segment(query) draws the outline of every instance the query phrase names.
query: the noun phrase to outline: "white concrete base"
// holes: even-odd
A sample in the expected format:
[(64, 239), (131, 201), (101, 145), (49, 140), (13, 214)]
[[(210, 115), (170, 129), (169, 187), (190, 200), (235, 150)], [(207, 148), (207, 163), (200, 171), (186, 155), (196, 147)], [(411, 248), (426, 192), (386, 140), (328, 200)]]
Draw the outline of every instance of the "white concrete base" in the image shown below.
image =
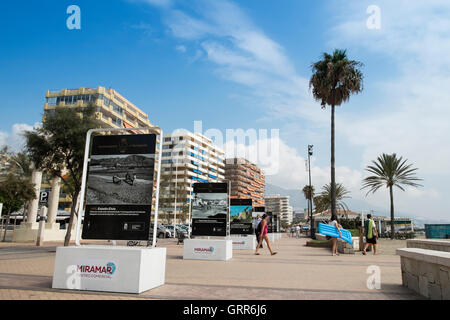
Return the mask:
[(138, 294), (165, 284), (166, 248), (145, 248), (129, 247), (107, 246), (84, 246), (76, 247), (58, 247), (56, 254), (53, 282), (52, 287), (58, 289), (81, 290), (128, 293), (134, 293)]
[[(36, 242), (37, 239), (38, 229), (31, 229), (25, 226), (21, 226), (14, 232), (14, 236), (11, 242)], [(56, 224), (50, 227), (52, 228), (47, 228), (47, 224), (44, 233), (44, 242), (48, 242), (53, 241), (53, 242), (60, 241), (64, 241), (67, 231), (68, 230), (63, 229), (59, 229), (59, 224)], [(76, 235), (76, 230), (77, 229), (73, 228), (71, 234), (71, 241), (75, 241)]]
[(256, 235), (250, 235), (246, 236), (232, 236), (228, 238), (228, 239), (232, 240), (233, 250), (255, 250), (257, 245), (256, 240)]
[(36, 242), (37, 238), (38, 230), (38, 228), (34, 229), (35, 228), (32, 229), (26, 226), (21, 226), (17, 229), (16, 229), (13, 237), (12, 242)]
[(60, 230), (60, 224), (58, 223), (46, 223), (45, 226), (45, 230), (56, 230), (54, 231)]
[(203, 260), (222, 261), (226, 261), (232, 258), (233, 242), (232, 240), (219, 240), (197, 239), (184, 239), (184, 246), (183, 259), (188, 260)]

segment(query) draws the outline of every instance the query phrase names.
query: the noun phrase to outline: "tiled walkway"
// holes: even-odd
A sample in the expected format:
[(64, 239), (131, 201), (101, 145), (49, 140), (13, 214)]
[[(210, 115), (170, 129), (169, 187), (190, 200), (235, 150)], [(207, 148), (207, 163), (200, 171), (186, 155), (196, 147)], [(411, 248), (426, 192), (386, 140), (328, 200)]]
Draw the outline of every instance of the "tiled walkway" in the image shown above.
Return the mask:
[[(186, 261), (182, 259), (182, 246), (178, 246), (171, 240), (162, 241), (159, 245), (167, 247), (166, 285), (146, 292), (140, 295), (67, 291), (51, 289), (56, 244), (51, 244), (38, 248), (30, 244), (0, 244), (0, 300), (9, 299), (184, 299), (237, 299), (241, 300), (268, 299), (362, 299), (366, 300), (387, 299), (421, 299), (417, 294), (401, 286), (400, 258), (395, 255), (395, 247), (401, 247), (404, 243), (381, 241), (381, 254), (377, 256), (370, 255), (364, 256), (359, 253), (352, 255), (331, 256), (328, 249), (305, 247), (306, 239), (296, 239), (285, 236), (273, 245), (278, 255), (270, 256), (267, 249), (263, 249), (260, 256), (255, 256), (251, 251), (234, 251), (232, 260), (227, 262), (205, 261)], [(381, 290), (368, 290), (366, 283), (368, 277), (367, 268), (373, 264), (381, 268)]]

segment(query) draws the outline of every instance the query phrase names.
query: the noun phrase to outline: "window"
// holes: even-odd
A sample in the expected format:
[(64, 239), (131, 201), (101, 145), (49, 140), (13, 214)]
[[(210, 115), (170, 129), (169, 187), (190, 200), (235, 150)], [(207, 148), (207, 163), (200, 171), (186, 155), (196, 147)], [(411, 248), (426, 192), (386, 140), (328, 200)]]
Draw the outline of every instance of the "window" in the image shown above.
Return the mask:
[(165, 157), (171, 156), (172, 153), (170, 152), (164, 152), (163, 151), (162, 156)]
[(47, 101), (48, 105), (52, 106), (56, 106), (57, 104), (57, 97), (49, 97), (51, 98), (47, 98)]
[(170, 142), (171, 140), (171, 138), (164, 138), (164, 142)]

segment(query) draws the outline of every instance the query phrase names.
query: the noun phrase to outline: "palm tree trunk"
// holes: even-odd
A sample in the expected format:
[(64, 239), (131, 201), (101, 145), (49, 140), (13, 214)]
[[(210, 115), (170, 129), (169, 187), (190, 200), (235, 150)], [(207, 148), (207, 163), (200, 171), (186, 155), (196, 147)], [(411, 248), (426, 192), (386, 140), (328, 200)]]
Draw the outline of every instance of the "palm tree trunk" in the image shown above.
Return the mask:
[(75, 213), (78, 201), (78, 197), (79, 193), (80, 192), (76, 191), (73, 196), (70, 219), (66, 233), (64, 244), (64, 246), (69, 246), (70, 244), (71, 234), (74, 221)]
[(336, 193), (335, 172), (335, 105), (332, 105), (331, 108), (331, 209), (332, 217), (337, 217), (336, 208)]
[(391, 186), (389, 187), (390, 191), (390, 205), (391, 223), (391, 239), (394, 239), (395, 232), (395, 228), (394, 211), (393, 193), (393, 186)]

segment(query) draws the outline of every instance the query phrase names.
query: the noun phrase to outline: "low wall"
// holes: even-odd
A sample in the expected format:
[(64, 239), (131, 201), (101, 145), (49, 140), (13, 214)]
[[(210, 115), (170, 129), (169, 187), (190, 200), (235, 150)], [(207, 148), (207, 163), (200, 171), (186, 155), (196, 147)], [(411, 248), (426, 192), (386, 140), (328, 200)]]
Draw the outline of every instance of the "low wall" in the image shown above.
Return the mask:
[[(359, 251), (359, 237), (352, 237), (352, 239), (353, 245), (350, 244), (341, 239), (338, 239), (338, 252), (344, 254), (353, 254), (356, 252), (354, 251)], [(316, 239), (319, 240), (327, 240), (326, 236), (322, 234), (318, 233), (316, 233)]]
[(450, 300), (450, 253), (441, 251), (430, 250), (418, 248), (407, 248), (403, 249), (397, 249), (397, 253), (401, 258), (402, 281), (404, 286), (409, 288), (423, 296), (435, 300)]
[(419, 239), (415, 239), (413, 240), (407, 240), (407, 248), (418, 248), (437, 251), (450, 252), (450, 240), (439, 240)]

